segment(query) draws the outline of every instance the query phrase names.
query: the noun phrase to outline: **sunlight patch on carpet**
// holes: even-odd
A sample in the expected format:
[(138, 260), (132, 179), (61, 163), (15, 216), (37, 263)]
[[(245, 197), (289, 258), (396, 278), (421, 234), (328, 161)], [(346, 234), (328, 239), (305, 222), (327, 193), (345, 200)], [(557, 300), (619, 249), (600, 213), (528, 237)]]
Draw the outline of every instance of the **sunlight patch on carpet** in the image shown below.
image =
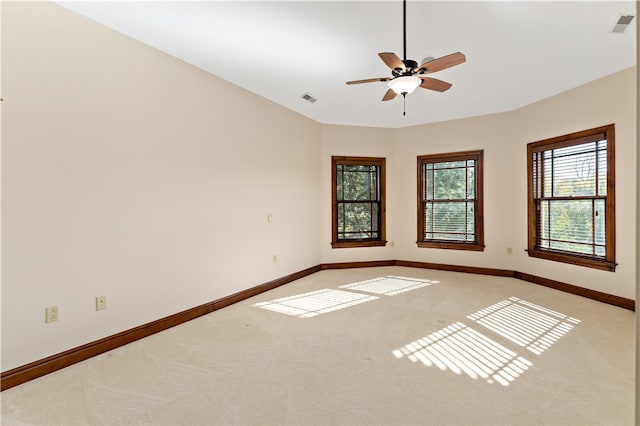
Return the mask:
[(468, 316), (467, 318), (473, 320), (500, 335), (536, 354), (540, 354), (558, 341), (578, 324), (580, 320), (526, 301), (515, 297), (511, 297)]
[(388, 276), (340, 286), (342, 288), (359, 291), (390, 296), (391, 296), (428, 286), (440, 282), (430, 280), (414, 278), (410, 278), (395, 276)]
[(315, 291), (293, 296), (286, 297), (266, 302), (257, 303), (253, 306), (281, 313), (302, 318), (308, 318), (345, 308), (369, 301), (378, 299), (378, 297), (338, 290), (325, 289)]
[(473, 379), (483, 379), (490, 383), (497, 382), (506, 387), (525, 372), (533, 364), (516, 353), (460, 322), (457, 322), (449, 326), (419, 339), (393, 351), (393, 355), (399, 359), (405, 357), (415, 363), (419, 362), (429, 367), (435, 366), (444, 371), (448, 370), (459, 375), (463, 373)]

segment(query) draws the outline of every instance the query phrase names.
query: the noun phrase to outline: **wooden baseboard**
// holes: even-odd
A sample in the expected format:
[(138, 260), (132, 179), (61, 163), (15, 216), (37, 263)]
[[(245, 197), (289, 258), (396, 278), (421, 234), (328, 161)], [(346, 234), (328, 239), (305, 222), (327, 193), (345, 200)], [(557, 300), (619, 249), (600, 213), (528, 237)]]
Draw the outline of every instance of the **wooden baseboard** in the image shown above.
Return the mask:
[(470, 273), (485, 275), (515, 277), (516, 273), (514, 271), (491, 268), (478, 267), (444, 264), (397, 260), (384, 260), (380, 261), (343, 262), (321, 264), (321, 270), (343, 269), (389, 266), (400, 266), (425, 269), (441, 270), (457, 272)]
[(402, 266), (416, 268), (439, 270), (485, 275), (509, 277), (515, 277), (516, 272), (509, 270), (469, 266), (456, 265), (432, 263), (410, 261), (396, 260), (396, 266)]
[(545, 278), (530, 274), (509, 270), (467, 266), (429, 263), (397, 260), (395, 265), (418, 268), (442, 270), (496, 276), (511, 277), (536, 284), (584, 297), (630, 310), (635, 311), (635, 301), (630, 299), (601, 292), (550, 279)]
[(125, 345), (210, 313), (248, 298), (323, 270), (389, 266), (400, 266), (506, 277), (511, 277), (581, 296), (605, 303), (635, 311), (635, 300), (625, 298), (517, 271), (489, 268), (421, 262), (397, 260), (379, 261), (348, 262), (320, 264), (259, 285), (222, 298), (152, 322), (98, 340), (2, 373), (0, 377), (0, 390), (5, 390)]
[(630, 310), (635, 311), (635, 301), (630, 299), (580, 287), (570, 284), (533, 275), (517, 271), (501, 269), (459, 265), (444, 264), (423, 262), (399, 260), (385, 260), (383, 261), (351, 262), (329, 263), (320, 264), (322, 270), (388, 266), (400, 266), (425, 269), (439, 270), (495, 276), (508, 277), (516, 278), (521, 280), (577, 295)]
[(519, 272), (515, 272), (515, 278), (521, 279), (521, 280), (581, 296), (601, 302), (630, 310), (635, 311), (635, 301), (630, 299), (601, 292), (594, 290), (584, 288), (570, 284), (529, 274)]
[(5, 390), (101, 354), (202, 316), (261, 293), (291, 282), (320, 271), (321, 266), (317, 265), (239, 292), (211, 302), (151, 322), (60, 353), (2, 373), (0, 377), (0, 390)]
[(329, 263), (320, 264), (321, 270), (341, 269), (362, 268), (370, 267), (393, 266), (397, 265), (395, 260), (385, 260), (381, 261), (369, 261), (351, 262)]

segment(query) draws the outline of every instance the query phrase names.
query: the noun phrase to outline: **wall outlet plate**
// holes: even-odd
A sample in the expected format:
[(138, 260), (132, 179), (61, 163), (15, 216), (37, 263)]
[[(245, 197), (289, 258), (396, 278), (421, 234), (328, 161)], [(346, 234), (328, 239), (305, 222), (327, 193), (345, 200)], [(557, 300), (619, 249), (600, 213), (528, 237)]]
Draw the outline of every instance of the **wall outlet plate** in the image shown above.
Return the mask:
[(59, 310), (58, 306), (50, 306), (52, 307), (47, 307), (45, 310), (45, 321), (46, 323), (50, 323), (58, 321), (59, 317)]

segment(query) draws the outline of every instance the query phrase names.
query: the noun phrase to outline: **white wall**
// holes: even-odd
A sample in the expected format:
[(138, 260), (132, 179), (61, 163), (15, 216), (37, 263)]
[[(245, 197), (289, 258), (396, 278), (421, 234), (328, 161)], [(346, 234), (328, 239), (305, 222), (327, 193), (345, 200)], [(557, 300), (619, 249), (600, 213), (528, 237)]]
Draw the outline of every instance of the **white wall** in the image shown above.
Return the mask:
[[(615, 123), (615, 165), (616, 169), (615, 184), (616, 206), (616, 261), (618, 265), (615, 273), (565, 264), (521, 255), (516, 258), (515, 270), (534, 274), (635, 300), (635, 271), (637, 262), (635, 209), (636, 201), (636, 106), (636, 66), (513, 112), (518, 137), (513, 141), (519, 146), (518, 158), (522, 158), (524, 170), (517, 175), (518, 187), (526, 188), (526, 143), (609, 124)], [(518, 236), (522, 245), (526, 248), (526, 192), (514, 210), (514, 229), (522, 229)]]
[[(635, 299), (636, 236), (635, 205), (636, 200), (635, 67), (516, 111), (395, 130), (319, 124), (53, 4), (2, 2), (2, 294), (2, 371), (216, 299), (278, 277), (321, 263), (397, 259), (517, 270)], [(526, 143), (613, 122), (616, 126), (618, 271), (613, 273), (526, 257)], [(416, 155), (485, 149), (485, 252), (474, 252), (416, 248)], [(332, 155), (387, 157), (387, 238), (395, 246), (347, 249), (331, 249), (331, 180), (330, 159)], [(44, 307), (59, 305), (60, 322), (44, 324)], [(109, 309), (95, 313), (94, 297), (106, 294)], [(266, 213), (273, 213), (273, 223), (266, 222)]]
[[(635, 300), (636, 235), (635, 210), (636, 137), (635, 72), (634, 67), (528, 106), (517, 111), (400, 129), (396, 133), (396, 182), (403, 182), (397, 189), (400, 199), (397, 207), (397, 259), (516, 270)], [(528, 257), (524, 250), (527, 246), (527, 200), (526, 145), (530, 142), (600, 126), (614, 122), (616, 129), (616, 259), (619, 264), (615, 273)], [(477, 252), (416, 248), (416, 155), (459, 151), (484, 148), (484, 186), (485, 252)], [(513, 248), (513, 255), (507, 255), (507, 247)]]
[[(394, 250), (391, 243), (394, 239), (396, 218), (394, 205), (396, 173), (394, 161), (393, 129), (372, 128), (332, 125), (323, 125), (321, 135), (321, 181), (320, 190), (321, 238), (321, 258), (323, 263), (381, 260), (395, 259)], [(379, 247), (341, 248), (333, 249), (331, 245), (332, 233), (331, 156), (351, 156), (386, 157), (386, 237), (388, 241), (387, 246)]]
[[(320, 263), (319, 235), (320, 125), (169, 56), (50, 3), (2, 2), (2, 151), (2, 371), (207, 302)], [(60, 307), (60, 322), (44, 324), (45, 306)], [(95, 312), (95, 296), (107, 295), (107, 311)], [(273, 223), (267, 223), (266, 212), (273, 214)]]
[[(398, 208), (398, 224), (397, 259), (415, 261), (510, 269), (511, 259), (506, 256), (506, 247), (517, 248), (513, 230), (508, 224), (513, 220), (510, 209), (514, 202), (514, 197), (519, 191), (513, 179), (504, 179), (507, 175), (517, 173), (520, 165), (516, 160), (516, 148), (513, 142), (513, 124), (509, 114), (495, 114), (467, 119), (450, 121), (421, 126), (417, 126), (396, 130), (396, 167), (398, 171), (397, 182), (404, 182), (397, 190), (399, 199)], [(483, 211), (484, 219), (485, 248), (483, 252), (475, 251), (421, 248), (417, 248), (417, 156), (422, 155), (463, 151), (484, 149), (483, 161), (484, 167), (484, 207)]]
[[(635, 67), (514, 111), (393, 130), (331, 126), (322, 126), (321, 218), (322, 262), (330, 262), (392, 259), (515, 270), (635, 300), (635, 271), (637, 259), (635, 210), (636, 196), (636, 100)], [(600, 126), (614, 122), (616, 129), (616, 249), (618, 266), (615, 273), (528, 257), (525, 251), (527, 247), (527, 200), (526, 145), (530, 142)], [(484, 149), (484, 216), (485, 248), (484, 252), (420, 248), (416, 246), (417, 200), (417, 172), (416, 157), (420, 155), (473, 150)], [(331, 243), (330, 155), (387, 156), (387, 164), (391, 172), (387, 183), (388, 201), (388, 240), (395, 242), (395, 247), (371, 248), (331, 249)], [(508, 248), (513, 248), (513, 254), (508, 254)]]

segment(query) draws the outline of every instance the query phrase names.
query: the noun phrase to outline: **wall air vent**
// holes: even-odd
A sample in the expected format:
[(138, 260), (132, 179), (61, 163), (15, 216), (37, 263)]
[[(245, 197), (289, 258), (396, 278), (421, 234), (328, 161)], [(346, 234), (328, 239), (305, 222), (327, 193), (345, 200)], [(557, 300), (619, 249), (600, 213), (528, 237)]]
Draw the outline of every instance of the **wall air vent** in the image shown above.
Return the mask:
[(309, 93), (305, 93), (300, 97), (303, 99), (311, 103), (314, 103), (318, 100), (310, 94)]
[(622, 34), (626, 31), (628, 27), (635, 17), (634, 15), (628, 14), (619, 14), (615, 24), (609, 32)]

